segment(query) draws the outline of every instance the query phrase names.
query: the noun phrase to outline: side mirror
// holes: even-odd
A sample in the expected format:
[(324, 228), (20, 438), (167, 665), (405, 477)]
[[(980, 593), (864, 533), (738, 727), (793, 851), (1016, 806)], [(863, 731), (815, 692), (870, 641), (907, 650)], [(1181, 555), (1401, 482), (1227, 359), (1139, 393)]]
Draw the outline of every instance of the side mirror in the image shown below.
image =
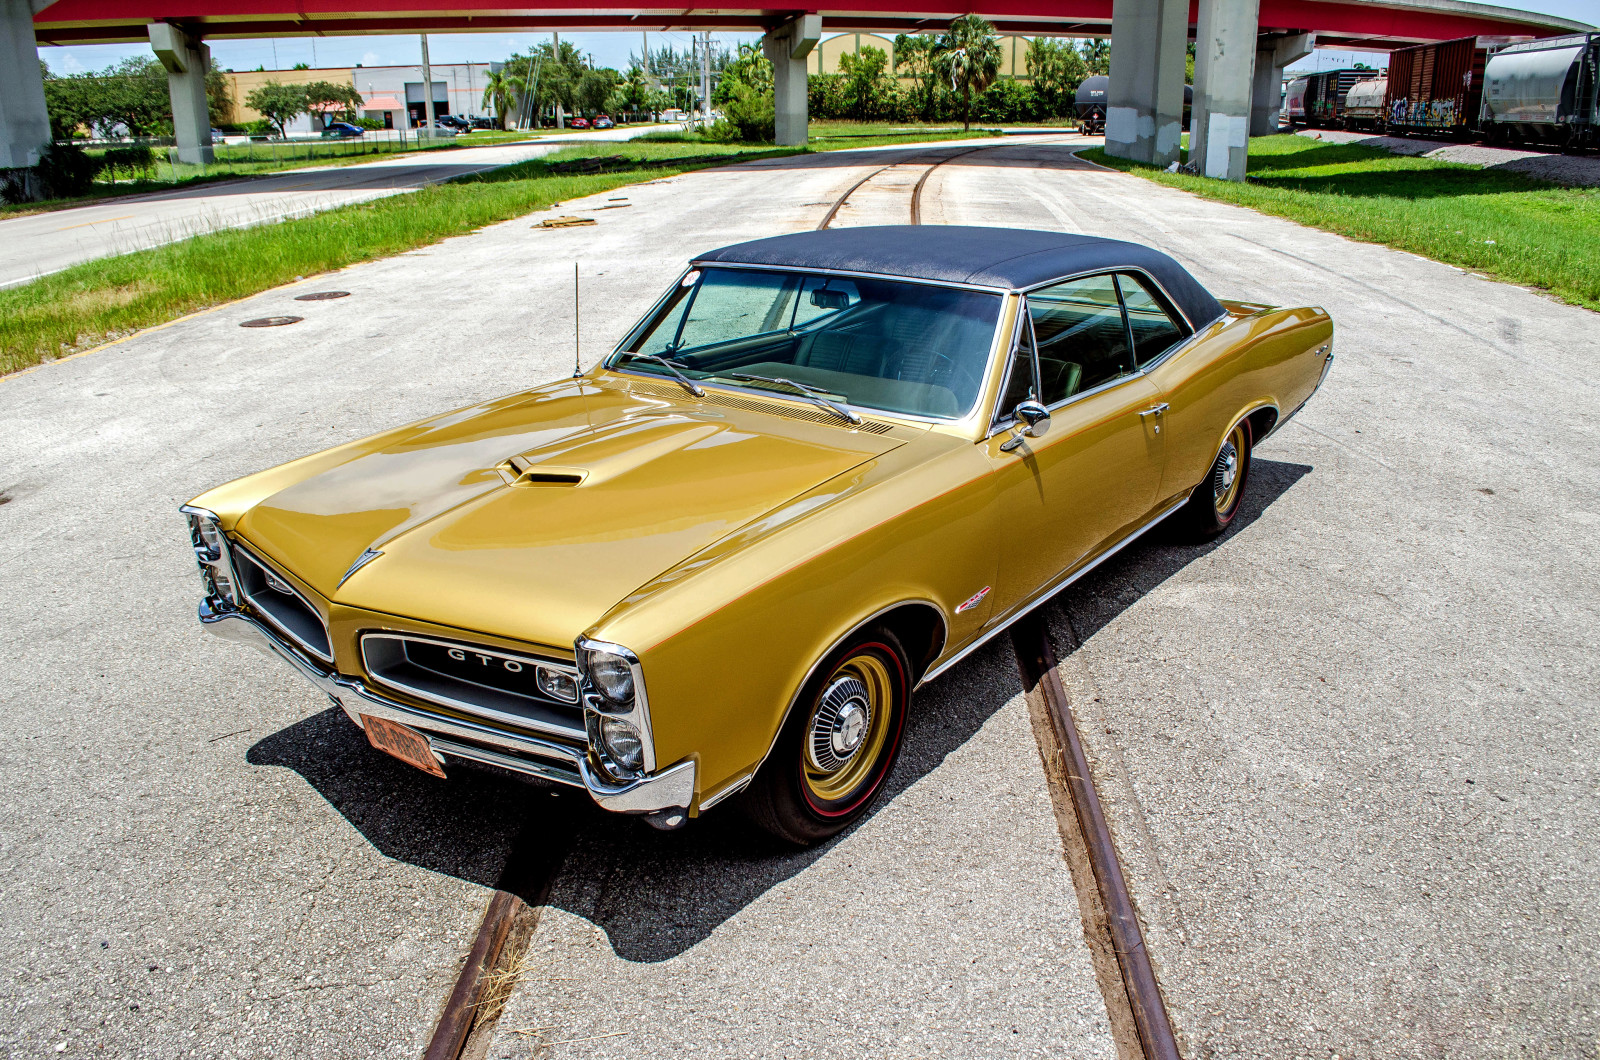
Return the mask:
[(1025, 437), (1041, 437), (1048, 431), (1050, 416), (1049, 410), (1040, 402), (1030, 398), (1019, 403), (1012, 412), (1016, 422), (1013, 431), (1013, 436), (1000, 445), (1001, 450), (1007, 452), (1017, 448)]

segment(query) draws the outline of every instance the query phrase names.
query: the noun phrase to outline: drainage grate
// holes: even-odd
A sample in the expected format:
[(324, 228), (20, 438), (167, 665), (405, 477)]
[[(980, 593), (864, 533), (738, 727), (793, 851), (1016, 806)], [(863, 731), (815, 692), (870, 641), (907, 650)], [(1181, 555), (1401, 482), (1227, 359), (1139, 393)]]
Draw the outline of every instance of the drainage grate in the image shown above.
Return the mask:
[(241, 327), (273, 327), (287, 325), (301, 321), (303, 318), (299, 316), (285, 315), (287, 316), (275, 316), (253, 319), (241, 323)]
[(321, 291), (295, 296), (295, 300), (302, 301), (320, 301), (337, 299), (347, 297), (351, 294), (347, 291)]

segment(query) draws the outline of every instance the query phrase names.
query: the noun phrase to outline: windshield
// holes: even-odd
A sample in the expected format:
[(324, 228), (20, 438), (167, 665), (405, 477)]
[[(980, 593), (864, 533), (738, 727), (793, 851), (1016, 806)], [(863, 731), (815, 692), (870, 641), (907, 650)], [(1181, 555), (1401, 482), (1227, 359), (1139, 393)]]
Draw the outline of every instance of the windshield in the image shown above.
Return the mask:
[[(813, 273), (708, 267), (688, 274), (654, 314), (638, 326), (607, 366), (673, 378), (673, 366), (686, 379), (768, 389), (777, 395), (800, 398), (803, 390), (853, 406), (939, 418), (957, 418), (969, 411), (979, 396), (1001, 304), (1001, 295), (886, 279), (830, 277)], [(671, 366), (644, 357), (665, 358)]]

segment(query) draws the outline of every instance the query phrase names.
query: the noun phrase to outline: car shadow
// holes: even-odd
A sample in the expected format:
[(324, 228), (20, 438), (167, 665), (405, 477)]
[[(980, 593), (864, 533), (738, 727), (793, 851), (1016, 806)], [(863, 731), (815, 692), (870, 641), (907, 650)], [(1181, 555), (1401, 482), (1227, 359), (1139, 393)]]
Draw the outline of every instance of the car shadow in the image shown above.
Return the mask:
[[(736, 812), (715, 811), (676, 832), (658, 832), (638, 820), (602, 812), (582, 792), (523, 781), (505, 774), (453, 768), (450, 781), (438, 780), (370, 748), (362, 732), (332, 707), (264, 738), (247, 751), (250, 764), (294, 769), (383, 855), (486, 887), (503, 886), (587, 920), (603, 931), (617, 956), (633, 962), (658, 962), (679, 956), (769, 890), (804, 871), (852, 832), (815, 848), (796, 851), (755, 830)], [(1023, 689), (1008, 637), (1000, 637), (922, 690), (906, 731), (903, 753), (877, 810), (932, 772)], [(1305, 465), (1257, 459), (1239, 517), (1225, 536), (1201, 545), (1183, 544), (1160, 528), (1066, 591), (1099, 596), (1087, 628), (1080, 619), (1076, 631), (1084, 639), (1183, 568), (1249, 528), (1271, 504), (1313, 469)], [(506, 869), (511, 851), (532, 846), (540, 859), (562, 856), (562, 866), (546, 897), (536, 881), (518, 880)]]

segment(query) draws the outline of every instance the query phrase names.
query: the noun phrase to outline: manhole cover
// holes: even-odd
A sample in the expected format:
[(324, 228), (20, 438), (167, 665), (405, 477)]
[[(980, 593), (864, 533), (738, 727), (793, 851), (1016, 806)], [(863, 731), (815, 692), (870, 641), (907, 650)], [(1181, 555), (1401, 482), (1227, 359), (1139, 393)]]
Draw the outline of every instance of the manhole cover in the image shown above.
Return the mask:
[(347, 291), (321, 291), (295, 296), (295, 300), (304, 301), (318, 301), (329, 300), (347, 297), (351, 294)]
[(241, 327), (271, 327), (287, 325), (301, 321), (304, 318), (297, 316), (273, 316), (249, 320), (241, 323)]

